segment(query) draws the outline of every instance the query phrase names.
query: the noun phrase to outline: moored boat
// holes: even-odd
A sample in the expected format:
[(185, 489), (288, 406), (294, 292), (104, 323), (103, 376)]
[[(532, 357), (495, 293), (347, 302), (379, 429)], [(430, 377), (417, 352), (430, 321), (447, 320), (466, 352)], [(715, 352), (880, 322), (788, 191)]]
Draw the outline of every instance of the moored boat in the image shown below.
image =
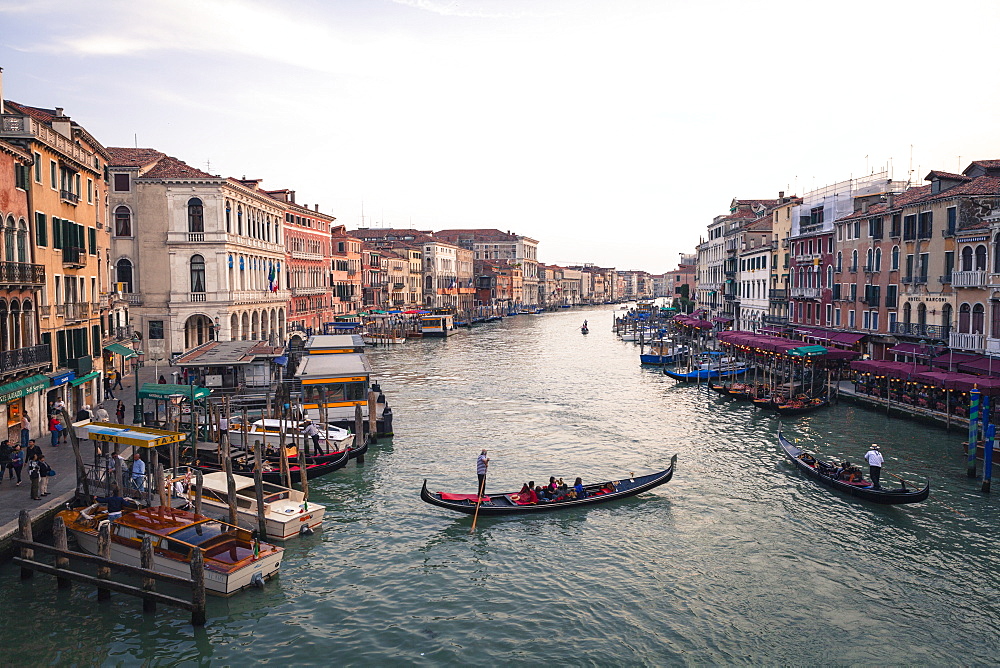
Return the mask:
[(283, 548), (255, 540), (251, 531), (186, 511), (164, 506), (157, 506), (127, 511), (118, 519), (109, 520), (105, 507), (96, 504), (90, 507), (65, 510), (59, 513), (82, 549), (93, 554), (98, 552), (98, 526), (103, 521), (110, 521), (110, 558), (120, 563), (137, 567), (141, 565), (142, 536), (150, 535), (154, 550), (153, 571), (189, 579), (191, 558), (194, 550), (200, 550), (204, 559), (206, 591), (227, 596), (272, 577), (278, 572), (283, 554)]
[(922, 502), (928, 498), (930, 488), (928, 480), (922, 489), (915, 490), (907, 488), (904, 481), (901, 487), (892, 489), (876, 489), (870, 481), (866, 481), (855, 472), (852, 480), (841, 479), (844, 469), (849, 467), (840, 466), (817, 459), (787, 440), (779, 430), (778, 437), (779, 444), (789, 459), (794, 463), (796, 467), (810, 477), (827, 486), (859, 498), (881, 504), (902, 504)]
[[(581, 507), (605, 503), (618, 499), (636, 495), (669, 482), (675, 469), (677, 455), (673, 455), (669, 466), (666, 470), (643, 476), (636, 476), (585, 486), (587, 496), (583, 498), (572, 498), (568, 495), (556, 500), (528, 503), (516, 492), (484, 495), (478, 509), (478, 515), (530, 514)], [(475, 514), (477, 507), (477, 494), (455, 494), (440, 492), (429, 492), (425, 478), (421, 492), (421, 499), (430, 504), (467, 514)]]
[[(286, 540), (304, 534), (311, 533), (321, 526), (326, 509), (323, 505), (306, 501), (304, 493), (296, 489), (285, 487), (273, 483), (263, 482), (263, 507), (268, 539)], [(223, 471), (204, 474), (202, 489), (202, 510), (207, 516), (222, 520), (228, 519), (229, 514), (227, 477)], [(257, 504), (254, 478), (234, 474), (238, 523), (242, 528), (256, 529), (258, 525)], [(170, 475), (170, 480), (192, 480), (186, 466)], [(187, 492), (189, 501), (193, 503), (195, 496), (194, 485), (189, 485)]]
[[(260, 441), (266, 446), (278, 446), (283, 441), (288, 444), (308, 438), (303, 436), (304, 421), (285, 419), (262, 419), (244, 425), (238, 417), (232, 417), (229, 433), (230, 442), (236, 446), (242, 443), (242, 432), (246, 431), (248, 442)], [(324, 431), (323, 425), (317, 425), (319, 440), (322, 448), (338, 452), (349, 448), (354, 442), (354, 435), (345, 429), (329, 424)], [(281, 438), (284, 431), (284, 439)]]
[(746, 367), (739, 365), (732, 365), (727, 366), (697, 369), (690, 371), (680, 371), (669, 369), (664, 369), (664, 373), (670, 377), (683, 382), (692, 382), (700, 380), (706, 380), (718, 378), (726, 378), (741, 375), (747, 371)]
[(807, 399), (799, 398), (790, 400), (774, 406), (778, 413), (782, 415), (798, 415), (814, 411), (828, 405), (828, 401), (823, 398), (816, 397), (816, 398)]

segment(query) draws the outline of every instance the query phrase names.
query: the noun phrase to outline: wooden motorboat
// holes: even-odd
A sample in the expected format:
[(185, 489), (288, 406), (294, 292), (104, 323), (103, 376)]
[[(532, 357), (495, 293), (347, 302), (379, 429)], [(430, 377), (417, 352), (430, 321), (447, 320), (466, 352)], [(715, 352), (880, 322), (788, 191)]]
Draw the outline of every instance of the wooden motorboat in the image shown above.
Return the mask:
[[(312, 479), (329, 473), (345, 466), (351, 456), (351, 450), (340, 451), (337, 459), (315, 463), (307, 463), (305, 468), (307, 479)], [(264, 481), (279, 485), (284, 484), (280, 469), (280, 463), (275, 463), (265, 460), (262, 476)], [(254, 468), (253, 463), (249, 458), (233, 459), (233, 472), (252, 476)], [(202, 470), (206, 474), (220, 471), (224, 468), (216, 461), (194, 461), (189, 466)], [(301, 477), (300, 471), (297, 461), (289, 461), (289, 468), (292, 484), (298, 482)]]
[[(268, 539), (286, 540), (304, 534), (310, 534), (322, 524), (326, 509), (323, 505), (306, 501), (303, 491), (267, 482), (263, 482), (263, 507)], [(228, 486), (225, 472), (220, 471), (204, 474), (202, 489), (202, 509), (205, 515), (222, 520), (229, 518)], [(252, 530), (258, 528), (257, 503), (254, 478), (234, 474), (238, 522), (239, 526)], [(193, 471), (186, 466), (170, 474), (169, 481), (180, 480), (189, 482), (193, 480)], [(194, 503), (195, 490), (192, 484), (187, 486), (187, 500)]]
[(881, 504), (902, 504), (922, 502), (928, 498), (930, 488), (928, 480), (922, 489), (915, 490), (907, 488), (904, 481), (901, 487), (892, 489), (885, 488), (879, 489), (874, 488), (871, 482), (858, 477), (856, 473), (853, 480), (844, 480), (838, 472), (839, 466), (819, 460), (790, 442), (779, 431), (778, 436), (779, 444), (789, 459), (794, 463), (796, 467), (810, 477), (827, 486), (859, 498)]
[[(631, 477), (585, 486), (587, 496), (583, 498), (571, 498), (567, 495), (556, 500), (528, 503), (517, 493), (508, 493), (484, 495), (478, 509), (479, 515), (530, 514), (596, 505), (639, 494), (669, 482), (674, 472), (677, 454), (671, 458), (669, 469), (644, 476)], [(440, 492), (429, 492), (425, 478), (421, 492), (421, 499), (433, 505), (468, 514), (476, 514), (477, 494), (455, 494)]]
[(120, 518), (108, 520), (106, 507), (96, 504), (87, 508), (77, 508), (59, 513), (82, 549), (93, 554), (98, 552), (98, 527), (101, 522), (110, 520), (111, 558), (120, 563), (137, 567), (141, 565), (140, 550), (144, 534), (151, 536), (154, 550), (153, 571), (189, 579), (191, 556), (194, 550), (200, 550), (204, 559), (206, 591), (227, 596), (268, 579), (278, 572), (283, 554), (283, 548), (255, 540), (250, 531), (186, 511), (164, 506), (158, 506), (126, 511)]

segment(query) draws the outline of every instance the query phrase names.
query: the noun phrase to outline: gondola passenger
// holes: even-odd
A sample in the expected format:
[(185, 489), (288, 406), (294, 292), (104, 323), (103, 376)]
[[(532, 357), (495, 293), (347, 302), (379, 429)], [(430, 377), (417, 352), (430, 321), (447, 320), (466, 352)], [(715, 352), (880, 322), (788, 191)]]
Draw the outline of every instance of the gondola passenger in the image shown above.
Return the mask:
[(577, 477), (574, 484), (573, 490), (576, 494), (576, 499), (581, 499), (586, 498), (587, 494), (582, 483), (582, 477)]

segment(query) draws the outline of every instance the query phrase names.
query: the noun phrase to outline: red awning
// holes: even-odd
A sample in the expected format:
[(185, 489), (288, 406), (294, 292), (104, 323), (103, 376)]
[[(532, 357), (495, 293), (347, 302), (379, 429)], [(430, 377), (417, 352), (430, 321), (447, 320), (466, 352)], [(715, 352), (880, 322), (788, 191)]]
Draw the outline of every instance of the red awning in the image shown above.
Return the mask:
[(983, 374), (991, 376), (1000, 376), (1000, 358), (983, 357), (977, 360), (974, 360), (958, 364), (958, 371), (974, 374)]
[(957, 368), (958, 365), (986, 359), (984, 356), (974, 353), (960, 352), (952, 351), (936, 357), (930, 361), (931, 365), (942, 368)]
[(909, 343), (899, 343), (885, 352), (889, 354), (912, 355), (924, 356), (926, 354), (924, 351), (925, 346), (919, 344)]
[(848, 345), (853, 345), (855, 344), (866, 336), (865, 334), (860, 334), (848, 332), (841, 332), (833, 335), (830, 342)]

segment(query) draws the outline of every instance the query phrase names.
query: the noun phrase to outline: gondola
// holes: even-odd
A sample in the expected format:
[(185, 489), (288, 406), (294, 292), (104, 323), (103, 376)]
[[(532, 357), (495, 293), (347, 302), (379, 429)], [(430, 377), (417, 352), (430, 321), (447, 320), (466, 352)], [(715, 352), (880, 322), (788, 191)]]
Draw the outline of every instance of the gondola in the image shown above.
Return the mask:
[(585, 335), (589, 333), (589, 331), (588, 327), (584, 325), (584, 326), (581, 327), (581, 333)]
[[(533, 514), (543, 512), (568, 509), (600, 504), (639, 494), (670, 481), (674, 472), (677, 455), (673, 455), (668, 469), (656, 473), (585, 486), (587, 497), (582, 499), (566, 499), (530, 504), (519, 503), (519, 493), (515, 492), (485, 495), (479, 507), (479, 515)], [(427, 503), (463, 513), (472, 514), (476, 512), (476, 494), (451, 494), (440, 492), (429, 492), (425, 478), (421, 491), (421, 499)]]
[(803, 401), (796, 400), (781, 404), (776, 405), (775, 408), (780, 415), (788, 416), (805, 414), (826, 406), (830, 403), (825, 399), (817, 398)]
[[(312, 479), (329, 473), (345, 466), (350, 458), (351, 450), (340, 451), (340, 458), (320, 463), (307, 464), (305, 468), (307, 479)], [(262, 477), (265, 482), (276, 484), (284, 484), (279, 466), (272, 465), (272, 469), (263, 471)], [(193, 463), (191, 468), (197, 468), (207, 472), (213, 472), (222, 470), (218, 463)], [(234, 460), (234, 473), (252, 475), (252, 467), (240, 464)], [(300, 480), (299, 466), (293, 461), (288, 463), (293, 483)]]
[(823, 484), (853, 496), (879, 504), (902, 504), (922, 502), (928, 498), (930, 489), (929, 480), (921, 490), (908, 489), (904, 482), (900, 488), (875, 490), (869, 481), (860, 481), (850, 482), (838, 479), (834, 476), (826, 473), (825, 470), (834, 471), (833, 466), (814, 458), (787, 440), (779, 430), (778, 437), (779, 443), (787, 456), (801, 471)]
[(716, 383), (709, 381), (709, 388), (720, 395), (727, 398), (731, 398), (728, 385), (724, 383)]

